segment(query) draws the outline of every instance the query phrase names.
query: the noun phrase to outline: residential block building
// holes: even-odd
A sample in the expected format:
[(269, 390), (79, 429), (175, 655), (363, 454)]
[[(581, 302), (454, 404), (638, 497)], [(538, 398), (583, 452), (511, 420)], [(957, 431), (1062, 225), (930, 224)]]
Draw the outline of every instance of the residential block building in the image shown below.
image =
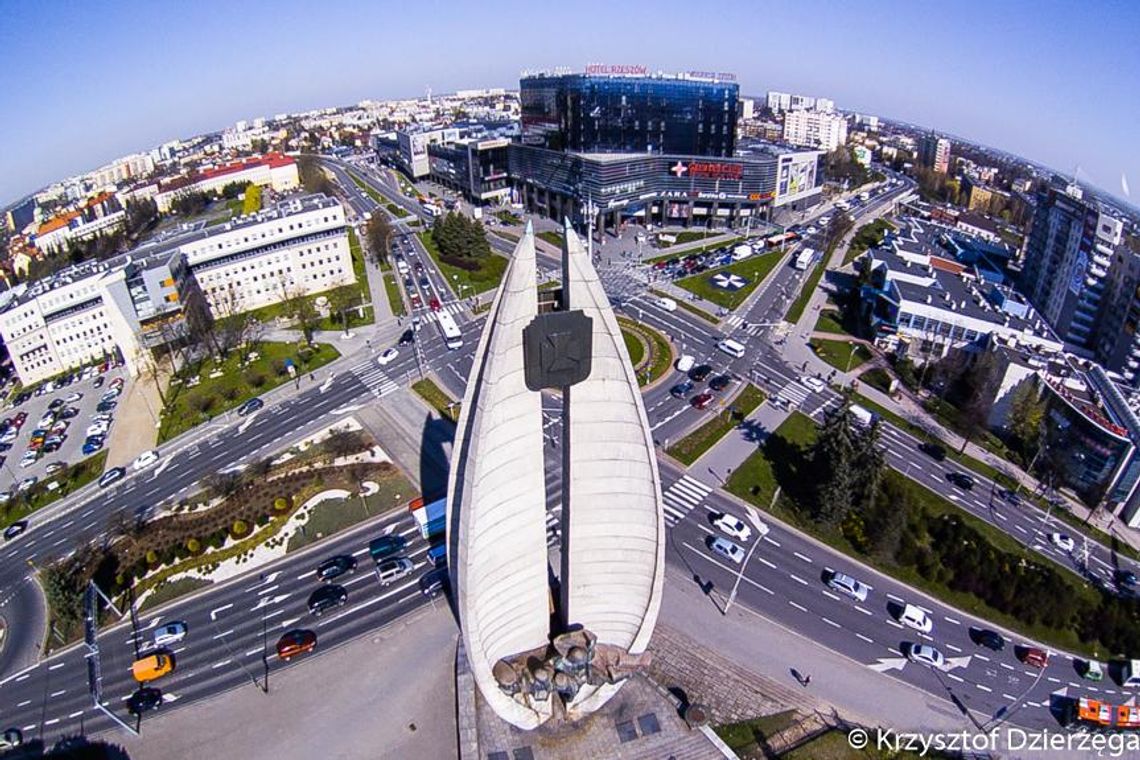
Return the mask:
[(847, 121), (842, 115), (806, 110), (793, 110), (785, 115), (783, 138), (786, 142), (796, 145), (820, 149), (829, 152), (847, 143)]

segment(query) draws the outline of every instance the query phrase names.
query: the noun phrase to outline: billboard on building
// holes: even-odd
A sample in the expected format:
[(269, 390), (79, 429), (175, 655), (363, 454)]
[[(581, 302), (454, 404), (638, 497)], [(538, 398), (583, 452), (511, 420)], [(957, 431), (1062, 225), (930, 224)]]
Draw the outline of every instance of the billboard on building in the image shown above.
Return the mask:
[(780, 157), (776, 196), (776, 204), (781, 205), (817, 191), (817, 169), (819, 152), (804, 152), (787, 155)]

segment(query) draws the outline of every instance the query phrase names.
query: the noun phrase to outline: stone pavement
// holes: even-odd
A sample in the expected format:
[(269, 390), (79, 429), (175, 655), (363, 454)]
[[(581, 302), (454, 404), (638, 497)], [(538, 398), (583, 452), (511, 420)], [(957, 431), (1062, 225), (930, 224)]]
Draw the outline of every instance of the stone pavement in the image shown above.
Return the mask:
[[(107, 443), (108, 455), (105, 468), (110, 468), (129, 465), (139, 454), (156, 446), (158, 431), (159, 411), (162, 407), (162, 401), (154, 380), (142, 375), (132, 378), (124, 374), (126, 382), (116, 410), (114, 423), (111, 427)], [(165, 372), (160, 375), (158, 382), (166, 383), (169, 375)]]

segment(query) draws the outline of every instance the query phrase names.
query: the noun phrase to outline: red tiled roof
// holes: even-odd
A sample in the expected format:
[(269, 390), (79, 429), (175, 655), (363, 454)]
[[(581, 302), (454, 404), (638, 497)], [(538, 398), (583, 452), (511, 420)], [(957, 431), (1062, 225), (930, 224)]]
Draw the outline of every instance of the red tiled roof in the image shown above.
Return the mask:
[(201, 178), (208, 179), (262, 166), (267, 166), (272, 169), (290, 165), (295, 163), (293, 158), (276, 153), (268, 153), (263, 156), (251, 158), (214, 168), (201, 171)]
[(81, 215), (78, 211), (69, 211), (54, 217), (40, 225), (36, 233), (39, 237), (69, 225), (70, 221)]
[(967, 268), (960, 263), (937, 256), (930, 256), (930, 266), (934, 269), (954, 274), (959, 274)]

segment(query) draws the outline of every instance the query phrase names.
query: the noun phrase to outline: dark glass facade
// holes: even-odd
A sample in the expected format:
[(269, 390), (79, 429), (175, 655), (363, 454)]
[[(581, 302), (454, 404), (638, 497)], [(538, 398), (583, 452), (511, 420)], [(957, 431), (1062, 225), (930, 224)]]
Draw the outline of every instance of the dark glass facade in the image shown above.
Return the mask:
[(593, 153), (639, 153), (719, 157), (732, 157), (735, 148), (739, 87), (736, 83), (659, 77), (592, 76), (583, 74), (553, 76), (542, 75), (523, 78), (520, 83), (522, 144), (554, 150)]

